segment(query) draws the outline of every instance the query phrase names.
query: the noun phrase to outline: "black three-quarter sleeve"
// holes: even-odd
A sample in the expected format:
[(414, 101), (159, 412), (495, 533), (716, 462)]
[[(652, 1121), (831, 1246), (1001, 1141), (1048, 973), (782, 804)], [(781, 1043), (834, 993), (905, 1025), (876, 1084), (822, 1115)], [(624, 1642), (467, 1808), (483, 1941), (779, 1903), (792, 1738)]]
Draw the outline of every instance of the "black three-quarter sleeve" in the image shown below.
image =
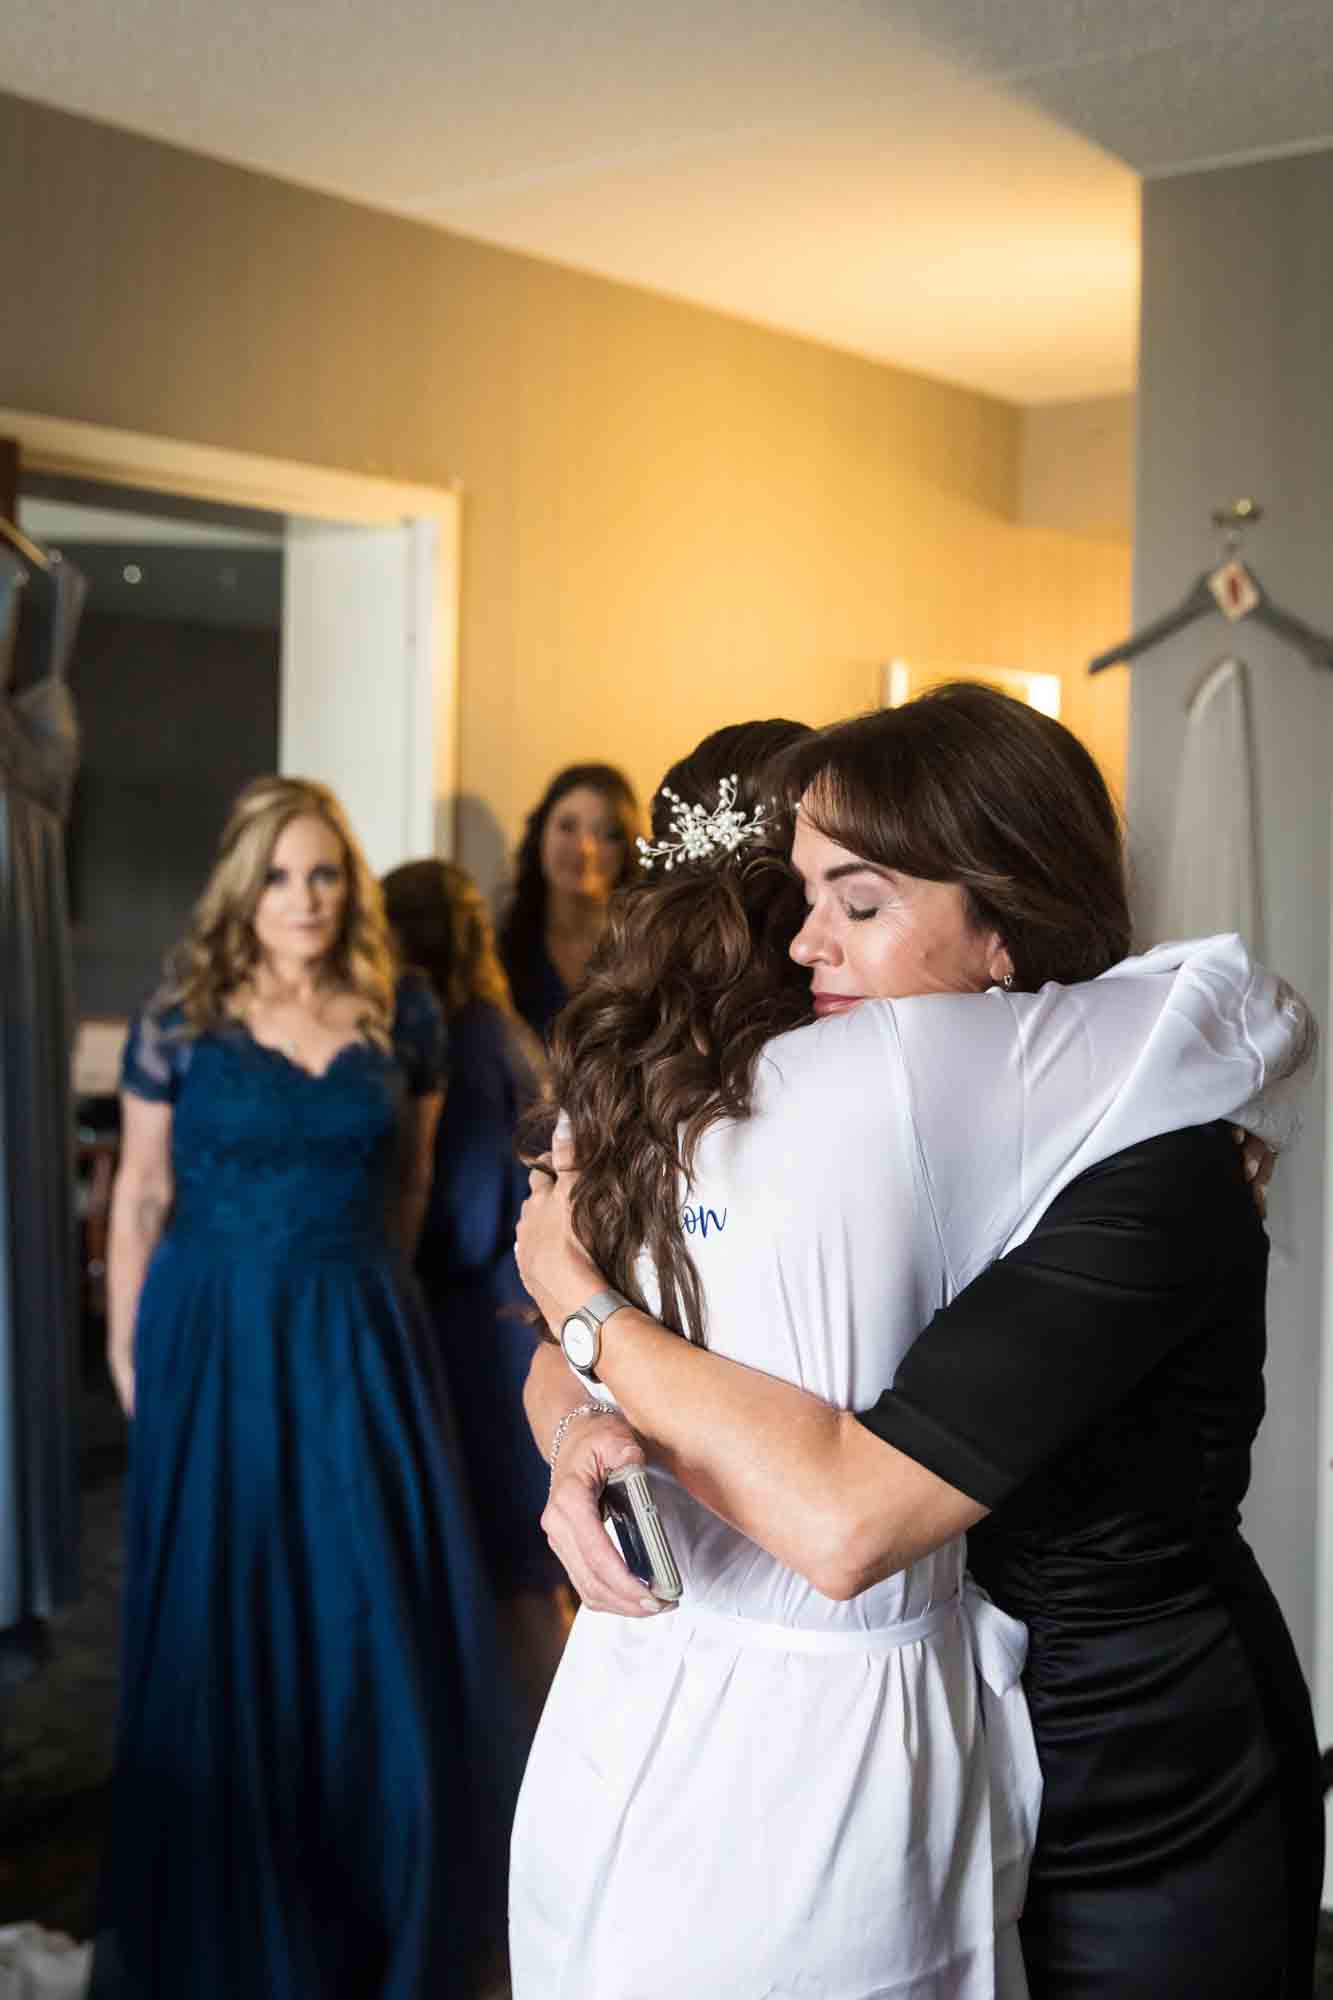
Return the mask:
[(1078, 1178), (1056, 1199), (1026, 1242), (984, 1272), (930, 1322), (904, 1359), (892, 1387), (860, 1419), (872, 1432), (991, 1509), (1123, 1402), (1150, 1371), (1204, 1324), (1231, 1272), (1263, 1255), (1263, 1230), (1233, 1141), (1224, 1126), (1210, 1126), (1165, 1135), (1121, 1152)]

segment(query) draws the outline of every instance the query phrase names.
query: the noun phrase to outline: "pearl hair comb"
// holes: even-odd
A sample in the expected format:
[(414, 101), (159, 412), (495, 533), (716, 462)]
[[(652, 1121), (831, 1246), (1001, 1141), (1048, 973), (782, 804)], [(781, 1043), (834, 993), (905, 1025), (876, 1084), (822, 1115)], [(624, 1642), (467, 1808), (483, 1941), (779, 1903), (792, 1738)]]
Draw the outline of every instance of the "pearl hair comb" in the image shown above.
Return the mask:
[(651, 870), (660, 859), (667, 873), (680, 862), (707, 862), (734, 851), (762, 835), (766, 814), (761, 804), (748, 816), (735, 806), (739, 780), (734, 773), (720, 780), (718, 802), (710, 814), (701, 803), (687, 804), (671, 788), (663, 786), (659, 796), (672, 802), (669, 825), (675, 838), (652, 845), (641, 835), (637, 842), (642, 867)]

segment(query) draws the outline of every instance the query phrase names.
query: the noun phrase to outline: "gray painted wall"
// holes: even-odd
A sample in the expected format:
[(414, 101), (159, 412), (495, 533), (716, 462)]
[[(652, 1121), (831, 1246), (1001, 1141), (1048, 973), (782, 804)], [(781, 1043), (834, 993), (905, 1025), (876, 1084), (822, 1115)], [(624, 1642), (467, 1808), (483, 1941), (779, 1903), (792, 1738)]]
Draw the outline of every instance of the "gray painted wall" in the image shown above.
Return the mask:
[[(1242, 494), (1258, 498), (1268, 513), (1251, 535), (1248, 556), (1272, 598), (1333, 631), (1333, 151), (1147, 184), (1144, 196), (1143, 318), (1137, 452), (1136, 622), (1172, 607), (1217, 552), (1210, 509)], [(1134, 665), (1128, 802), (1142, 936), (1152, 933), (1154, 900), (1169, 839), (1186, 701), (1206, 667), (1232, 650), (1249, 663), (1255, 728), (1266, 956), (1314, 1002), (1328, 1037), (1333, 680), (1249, 623), (1230, 631), (1219, 616), (1192, 628)], [(1273, 1189), (1269, 1412), (1259, 1445), (1246, 1527), (1288, 1616), (1303, 1659), (1320, 1689), (1322, 1740), (1333, 1741), (1333, 1674), (1318, 1606), (1319, 1514), (1327, 1504), (1321, 1436), (1326, 1245), (1324, 1090), (1319, 1086), (1300, 1146), (1281, 1162)]]

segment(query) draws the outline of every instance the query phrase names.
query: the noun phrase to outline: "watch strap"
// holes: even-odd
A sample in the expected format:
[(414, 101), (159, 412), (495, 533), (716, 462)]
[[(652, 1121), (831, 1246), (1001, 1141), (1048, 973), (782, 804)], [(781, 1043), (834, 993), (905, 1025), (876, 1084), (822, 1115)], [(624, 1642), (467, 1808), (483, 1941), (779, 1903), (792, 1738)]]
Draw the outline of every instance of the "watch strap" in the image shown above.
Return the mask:
[(616, 1310), (629, 1306), (631, 1302), (613, 1289), (607, 1288), (595, 1294), (577, 1309), (577, 1313), (590, 1317), (599, 1329)]

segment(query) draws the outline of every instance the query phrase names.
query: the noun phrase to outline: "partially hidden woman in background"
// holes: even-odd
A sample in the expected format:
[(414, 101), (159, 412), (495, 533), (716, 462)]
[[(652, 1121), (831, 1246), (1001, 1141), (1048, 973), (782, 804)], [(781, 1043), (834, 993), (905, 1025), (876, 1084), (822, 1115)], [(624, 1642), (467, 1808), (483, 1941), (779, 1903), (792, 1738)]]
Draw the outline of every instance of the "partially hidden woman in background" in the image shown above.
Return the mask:
[(500, 953), (518, 1012), (544, 1043), (554, 1019), (582, 979), (605, 925), (610, 894), (633, 878), (638, 867), (634, 841), (641, 827), (638, 803), (626, 776), (613, 766), (600, 763), (573, 764), (557, 773), (527, 820), (517, 854), (515, 884), (500, 927)]
[(425, 980), (397, 979), (380, 893), (333, 794), (309, 780), (264, 777), (242, 792), (163, 994), (133, 1023), (123, 1065), (123, 1153), (112, 1210), (109, 1359), (121, 1400), (132, 1415), (121, 1723), (94, 1992), (166, 2000), (400, 2000), (465, 1994), (500, 1886), (514, 1753), (499, 1685), (492, 1609), (461, 1471), (448, 1446), (445, 1393), (408, 1267), (427, 1199), (444, 1055), (441, 1014)]
[(531, 1439), (521, 1396), (537, 1338), (514, 1257), (514, 1234), (529, 1182), (516, 1150), (517, 1127), (538, 1094), (544, 1057), (536, 1037), (519, 1021), (496, 950), (489, 912), (471, 876), (449, 861), (425, 859), (401, 865), (382, 880), (387, 913), (404, 963), (427, 975), (446, 1016), (450, 1055), (449, 1088), (435, 1134), (433, 1177), (415, 1260), (449, 1381), (484, 1554), (533, 1727), (568, 1631), (572, 1608), (569, 1585), (538, 1524), (548, 1488), (547, 1465)]
[[(1311, 1992), (1324, 1825), (1310, 1701), (1283, 1618), (1237, 1525), (1263, 1402), (1266, 1237), (1227, 1133), (1205, 1126), (1136, 1144), (1075, 1179), (1003, 1256), (933, 1317), (863, 1420), (786, 1383), (676, 1338), (635, 1309), (615, 1311), (603, 1326), (598, 1373), (661, 1460), (691, 1492), (831, 1597), (848, 1600), (965, 1530), (973, 1574), (1030, 1629), (1025, 1680), (1046, 1789), (1020, 1936), (1032, 1994), (1042, 2000), (1154, 2000), (1197, 1992), (1215, 2000), (1303, 2000)], [(1103, 972), (1128, 948), (1129, 926), (1117, 821), (1093, 764), (1060, 726), (982, 688), (953, 688), (828, 731), (799, 756), (804, 789), (794, 857), (810, 907), (791, 954), (812, 973), (816, 1012), (843, 1013), (870, 999), (976, 987), (969, 951), (990, 930), (1004, 939), (1018, 989)], [(643, 1616), (644, 1591), (617, 1562), (598, 1523), (595, 1498), (606, 1470), (638, 1454), (623, 1421), (578, 1419), (565, 1440), (545, 1521), (585, 1603)], [(536, 1185), (519, 1238), (524, 1277), (553, 1326), (605, 1283), (570, 1227), (569, 1178)], [(548, 1347), (535, 1360), (528, 1401), (539, 1439), (585, 1394)], [(928, 1083), (965, 1126), (972, 1112), (946, 1065)], [(927, 921), (943, 890), (953, 907), (953, 943)]]

